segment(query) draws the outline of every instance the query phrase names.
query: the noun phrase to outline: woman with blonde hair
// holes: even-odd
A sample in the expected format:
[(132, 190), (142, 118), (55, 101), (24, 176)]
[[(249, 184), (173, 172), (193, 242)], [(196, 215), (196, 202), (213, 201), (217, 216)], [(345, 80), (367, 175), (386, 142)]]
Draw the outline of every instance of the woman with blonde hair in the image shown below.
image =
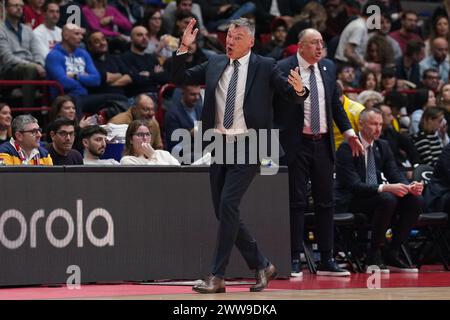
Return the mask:
[(125, 146), (122, 159), (119, 164), (128, 165), (180, 165), (179, 161), (172, 156), (169, 152), (162, 150), (156, 150), (152, 148), (151, 143), (152, 136), (151, 135), (149, 122), (145, 120), (134, 120), (129, 124), (125, 137)]

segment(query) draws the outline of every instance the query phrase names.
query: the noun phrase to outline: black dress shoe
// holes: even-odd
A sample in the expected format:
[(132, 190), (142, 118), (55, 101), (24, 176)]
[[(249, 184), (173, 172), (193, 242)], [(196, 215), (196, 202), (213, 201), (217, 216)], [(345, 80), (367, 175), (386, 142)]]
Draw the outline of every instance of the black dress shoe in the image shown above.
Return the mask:
[(199, 284), (193, 286), (192, 290), (196, 292), (205, 294), (216, 293), (225, 293), (225, 280), (222, 278), (214, 276), (215, 275), (210, 275), (204, 280)]
[(390, 271), (394, 272), (405, 273), (417, 273), (419, 272), (418, 268), (411, 266), (405, 261), (400, 257), (400, 255), (399, 251), (387, 251), (384, 259), (385, 259), (386, 264)]
[(350, 276), (350, 272), (344, 269), (340, 268), (334, 260), (335, 259), (330, 259), (328, 260), (320, 262), (322, 263), (318, 266), (317, 271), (317, 275), (322, 276)]
[[(368, 256), (366, 264), (366, 273), (367, 273), (371, 274), (374, 270), (384, 274), (388, 274), (390, 269), (386, 266), (382, 256), (381, 250), (378, 249), (373, 252), (371, 252)], [(375, 267), (376, 268), (371, 268), (371, 267)]]
[(250, 287), (250, 292), (259, 292), (263, 290), (267, 287), (270, 280), (274, 279), (277, 275), (277, 271), (274, 265), (270, 263), (269, 266), (264, 269), (260, 270), (257, 271), (255, 276), (256, 278), (256, 283), (254, 286)]

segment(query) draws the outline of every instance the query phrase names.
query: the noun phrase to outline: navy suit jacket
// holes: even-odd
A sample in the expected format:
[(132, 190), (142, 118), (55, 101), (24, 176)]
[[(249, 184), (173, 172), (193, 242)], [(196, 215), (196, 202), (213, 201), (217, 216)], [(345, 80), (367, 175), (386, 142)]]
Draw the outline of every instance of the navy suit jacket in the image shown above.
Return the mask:
[[(273, 111), (272, 104), (274, 93), (284, 96), (295, 104), (298, 108), (302, 109), (302, 103), (307, 96), (308, 92), (302, 97), (298, 96), (292, 86), (287, 82), (287, 78), (283, 76), (281, 71), (273, 58), (264, 57), (251, 53), (248, 69), (248, 73), (246, 82), (243, 108), (246, 125), (248, 129), (273, 129)], [(175, 52), (173, 56), (172, 75), (172, 82), (178, 85), (187, 84), (206, 85), (205, 90), (204, 105), (202, 115), (202, 129), (207, 130), (215, 127), (216, 103), (216, 96), (215, 92), (217, 84), (229, 62), (229, 58), (225, 55), (219, 55), (211, 56), (208, 61), (187, 70), (185, 70), (185, 66), (186, 54), (178, 55)]]
[[(165, 135), (166, 144), (168, 151), (172, 151), (172, 148), (179, 142), (175, 141), (171, 141), (171, 136), (174, 130), (181, 128), (185, 129), (190, 130), (194, 127), (194, 122), (185, 109), (180, 100), (177, 105), (176, 105), (171, 108), (166, 112), (164, 121)], [(194, 107), (197, 119), (200, 120), (201, 116), (202, 109), (202, 105), (200, 101)]]
[[(275, 126), (280, 129), (280, 141), (287, 156), (288, 163), (295, 158), (295, 152), (300, 146), (304, 123), (304, 109), (288, 101), (281, 95), (275, 95)], [(334, 63), (326, 58), (317, 62), (324, 84), (326, 107), (327, 123), (333, 157), (335, 150), (333, 131), (333, 119), (342, 133), (345, 131), (352, 128), (347, 116), (339, 99), (339, 95), (336, 86), (336, 68)], [(287, 75), (291, 69), (295, 69), (298, 65), (297, 55), (293, 55), (278, 62), (283, 74)]]
[(443, 209), (439, 201), (443, 195), (450, 193), (450, 143), (443, 150), (434, 168), (433, 175), (430, 182), (426, 187), (425, 194), (425, 199), (427, 206), (428, 211), (440, 211)]
[[(341, 208), (347, 208), (354, 197), (362, 198), (377, 195), (379, 185), (371, 185), (366, 183), (366, 174), (365, 155), (353, 157), (351, 149), (347, 142), (343, 142), (336, 153), (336, 169), (335, 198), (337, 205)], [(381, 172), (389, 183), (399, 183), (410, 184), (397, 167), (395, 159), (387, 141), (379, 139), (374, 142), (374, 154), (377, 173), (377, 177), (379, 184), (383, 183)]]

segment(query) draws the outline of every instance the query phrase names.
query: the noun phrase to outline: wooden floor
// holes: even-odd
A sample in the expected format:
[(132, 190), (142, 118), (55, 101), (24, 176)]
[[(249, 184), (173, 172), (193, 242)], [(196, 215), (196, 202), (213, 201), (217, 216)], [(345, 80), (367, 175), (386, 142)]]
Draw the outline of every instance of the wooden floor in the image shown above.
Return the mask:
[[(428, 287), (426, 288), (396, 288), (368, 289), (339, 289), (317, 290), (287, 290), (265, 291), (259, 293), (241, 292), (236, 292), (221, 294), (210, 295), (190, 294), (160, 295), (135, 296), (119, 297), (104, 297), (103, 299), (121, 300), (450, 300), (450, 287)], [(98, 297), (94, 299), (102, 299)]]

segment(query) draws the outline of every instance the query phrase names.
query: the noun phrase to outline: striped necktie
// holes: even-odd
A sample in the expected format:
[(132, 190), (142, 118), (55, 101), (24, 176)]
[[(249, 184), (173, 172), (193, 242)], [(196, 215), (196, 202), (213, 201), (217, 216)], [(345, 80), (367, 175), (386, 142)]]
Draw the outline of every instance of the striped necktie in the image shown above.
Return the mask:
[(372, 145), (367, 148), (367, 155), (366, 176), (366, 183), (372, 185), (378, 185), (378, 183), (376, 171), (376, 167), (373, 149)]
[(232, 126), (234, 118), (234, 114), (236, 97), (236, 92), (238, 77), (238, 73), (240, 64), (238, 60), (234, 60), (233, 63), (234, 70), (230, 81), (227, 93), (225, 107), (224, 117), (223, 124), (224, 128), (228, 129)]
[(308, 66), (311, 71), (309, 80), (310, 84), (310, 98), (311, 106), (310, 110), (311, 122), (311, 130), (313, 134), (317, 134), (320, 133), (320, 118), (319, 101), (317, 85), (314, 68), (314, 65)]

